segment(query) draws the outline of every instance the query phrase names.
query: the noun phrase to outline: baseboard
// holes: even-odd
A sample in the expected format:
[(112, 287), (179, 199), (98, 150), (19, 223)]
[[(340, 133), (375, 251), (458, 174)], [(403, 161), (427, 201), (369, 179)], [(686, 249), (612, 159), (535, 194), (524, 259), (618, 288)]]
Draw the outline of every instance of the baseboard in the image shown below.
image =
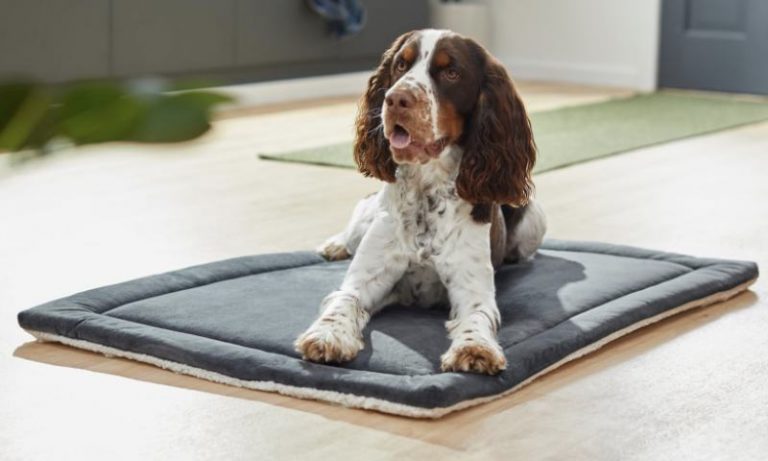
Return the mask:
[(555, 82), (563, 82), (597, 86), (605, 86), (635, 89), (645, 91), (655, 90), (656, 84), (654, 77), (649, 78), (642, 75), (639, 69), (623, 66), (617, 66), (588, 63), (583, 64), (558, 61), (552, 61), (512, 58), (502, 58), (501, 60), (515, 79)]
[[(233, 96), (237, 102), (223, 109), (241, 108), (272, 104), (287, 103), (305, 100), (350, 96), (358, 96), (364, 92), (371, 70), (339, 74), (216, 87), (216, 90)], [(596, 64), (584, 64), (554, 61), (502, 58), (501, 60), (509, 70), (515, 79), (554, 82), (563, 82), (597, 86), (606, 86), (651, 91), (656, 88), (655, 78), (645, 77), (637, 68)]]
[[(370, 70), (330, 75), (216, 87), (216, 90), (233, 96), (237, 102), (222, 109), (242, 108), (272, 104), (287, 103), (305, 100), (349, 96), (358, 96), (364, 92), (368, 79), (371, 74)], [(649, 79), (641, 76), (639, 70), (629, 67), (594, 64), (579, 64), (566, 62), (502, 58), (501, 60), (510, 71), (514, 79), (555, 82), (559, 82), (627, 88), (650, 91), (656, 88), (655, 79)]]
[(225, 93), (234, 97), (236, 102), (226, 108), (248, 107), (269, 104), (285, 103), (313, 99), (350, 96), (358, 96), (364, 92), (368, 78), (372, 75), (370, 71), (348, 73), (311, 77), (217, 87), (215, 91)]

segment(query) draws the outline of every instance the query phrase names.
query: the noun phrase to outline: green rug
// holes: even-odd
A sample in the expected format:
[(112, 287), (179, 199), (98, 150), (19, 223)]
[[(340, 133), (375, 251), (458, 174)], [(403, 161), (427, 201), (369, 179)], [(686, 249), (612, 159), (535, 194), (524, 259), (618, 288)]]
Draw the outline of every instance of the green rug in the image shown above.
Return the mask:
[[(535, 171), (540, 172), (652, 145), (768, 120), (768, 100), (736, 98), (731, 96), (669, 91), (635, 96), (603, 102), (532, 113), (531, 118), (539, 153)], [(272, 154), (260, 154), (261, 158), (274, 160), (353, 168), (354, 164), (351, 151), (351, 143), (342, 143), (303, 150)]]

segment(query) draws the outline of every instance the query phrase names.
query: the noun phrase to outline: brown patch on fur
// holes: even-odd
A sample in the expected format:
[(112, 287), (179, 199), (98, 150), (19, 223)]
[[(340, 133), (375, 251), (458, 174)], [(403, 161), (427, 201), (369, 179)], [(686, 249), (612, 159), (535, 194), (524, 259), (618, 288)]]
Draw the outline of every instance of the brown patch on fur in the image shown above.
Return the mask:
[(368, 87), (359, 104), (358, 113), (356, 121), (356, 137), (354, 147), (354, 157), (360, 172), (366, 176), (371, 176), (384, 181), (391, 182), (395, 181), (396, 164), (391, 156), (388, 143), (381, 127), (381, 109), (387, 89), (393, 84), (392, 67), (395, 57), (398, 52), (415, 32), (409, 32), (398, 37), (387, 51), (382, 56), (379, 66), (368, 82)]
[(480, 94), (465, 133), (464, 152), (457, 182), (457, 191), (460, 196), (471, 203), (502, 203), (520, 206), (527, 203), (532, 192), (531, 171), (535, 162), (536, 152), (531, 125), (524, 106), (507, 73), (501, 64), (481, 47), (473, 42), (485, 58), (484, 80)]
[(438, 130), (443, 133), (450, 143), (458, 141), (462, 135), (464, 122), (464, 118), (456, 111), (455, 106), (448, 100), (440, 102), (438, 112)]
[(486, 223), (491, 222), (492, 211), (494, 207), (494, 205), (486, 203), (480, 204), (475, 204), (471, 211), (471, 215), (474, 221), (481, 223)]
[(506, 360), (504, 356), (499, 354), (488, 346), (481, 343), (477, 344), (464, 344), (454, 351), (448, 351), (451, 355), (450, 360), (443, 359), (441, 366), (442, 371), (471, 372), (490, 375), (494, 375), (499, 373), (506, 368)]
[(451, 63), (451, 58), (449, 54), (443, 50), (440, 50), (435, 53), (433, 60), (433, 64), (438, 67), (444, 67)]
[(402, 48), (401, 57), (409, 63), (414, 63), (418, 53), (418, 48), (414, 44), (410, 44)]

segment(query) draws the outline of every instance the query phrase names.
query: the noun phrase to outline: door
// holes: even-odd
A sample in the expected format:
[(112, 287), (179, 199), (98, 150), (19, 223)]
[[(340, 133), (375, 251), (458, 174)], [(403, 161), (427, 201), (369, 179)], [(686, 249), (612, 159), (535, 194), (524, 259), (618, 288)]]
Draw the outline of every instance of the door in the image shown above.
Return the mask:
[(662, 0), (662, 16), (659, 73), (659, 86), (735, 92), (768, 94), (768, 0)]

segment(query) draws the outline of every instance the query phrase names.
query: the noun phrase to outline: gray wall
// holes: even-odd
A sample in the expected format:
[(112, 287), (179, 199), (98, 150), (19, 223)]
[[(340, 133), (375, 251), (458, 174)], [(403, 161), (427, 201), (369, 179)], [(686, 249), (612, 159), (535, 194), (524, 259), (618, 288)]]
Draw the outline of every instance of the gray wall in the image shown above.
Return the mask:
[(156, 75), (213, 78), (224, 82), (253, 81), (370, 69), (376, 63), (381, 53), (398, 34), (408, 30), (425, 27), (428, 23), (428, 5), (426, 0), (363, 0), (368, 12), (368, 22), (363, 33), (339, 41), (328, 36), (323, 20), (308, 9), (304, 0), (0, 0), (0, 78), (16, 75), (27, 76), (51, 82), (93, 78)]

